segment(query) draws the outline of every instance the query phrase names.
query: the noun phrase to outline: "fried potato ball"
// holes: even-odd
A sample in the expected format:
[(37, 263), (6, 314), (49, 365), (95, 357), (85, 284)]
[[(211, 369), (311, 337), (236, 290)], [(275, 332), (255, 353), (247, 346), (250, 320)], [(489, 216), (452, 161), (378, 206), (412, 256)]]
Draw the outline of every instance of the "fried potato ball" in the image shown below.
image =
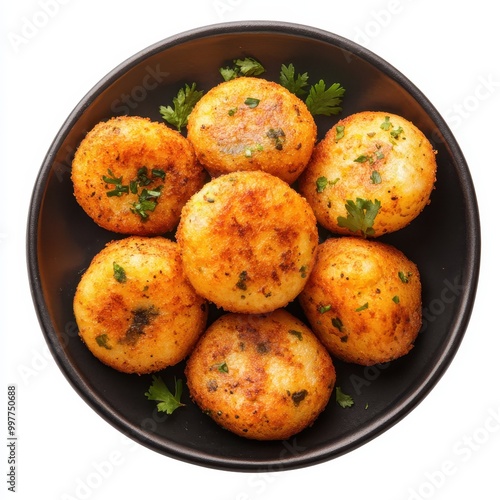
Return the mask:
[(229, 312), (254, 313), (265, 313), (284, 306), (294, 299), (304, 287), (314, 263), (318, 242), (318, 232), (315, 217), (307, 201), (285, 182), (276, 177), (261, 171), (241, 171), (214, 178), (192, 197), (183, 209), (176, 236), (181, 252), (184, 271), (195, 289), (200, 295)]
[(208, 91), (198, 102), (189, 116), (187, 128), (188, 132), (187, 136), (193, 145), (199, 160), (213, 177), (240, 170), (262, 170), (279, 177), (289, 183), (294, 182), (307, 165), (316, 141), (317, 129), (315, 122), (305, 103), (281, 85), (261, 78), (249, 77), (242, 77), (222, 83)]
[(159, 235), (175, 229), (182, 207), (190, 196), (200, 188), (205, 180), (205, 171), (196, 159), (192, 146), (187, 139), (164, 124), (140, 117), (125, 116), (98, 123), (83, 139), (75, 154), (72, 165), (72, 178), (76, 200), (90, 217), (101, 227), (114, 232), (133, 235)]
[(345, 361), (367, 366), (396, 359), (408, 353), (412, 348), (422, 323), (421, 286), (419, 272), (416, 265), (397, 249), (377, 240), (366, 240), (355, 237), (330, 238), (319, 246), (317, 262), (305, 288), (299, 297), (299, 301), (315, 333), (334, 356)]
[[(351, 115), (340, 121), (328, 131), (324, 139), (318, 143), (307, 168), (299, 181), (299, 190), (310, 203), (320, 224), (332, 232), (345, 235), (362, 234), (375, 237), (401, 229), (417, 217), (429, 202), (436, 179), (436, 153), (424, 134), (412, 122), (391, 113), (366, 111)], [(371, 215), (367, 219), (367, 227), (353, 228), (338, 220), (339, 216), (345, 220), (348, 215), (346, 207), (348, 199), (355, 204), (357, 199), (362, 200), (357, 204), (361, 212), (365, 211), (370, 203), (380, 202), (380, 207), (372, 224)]]
[(214, 322), (201, 338), (187, 361), (185, 373), (191, 397), (205, 413), (221, 426), (237, 435), (256, 440), (280, 440), (287, 439), (312, 424), (328, 403), (336, 380), (335, 370), (330, 355), (308, 327), (282, 308), (266, 315), (250, 315), (227, 313)]
[(100, 361), (122, 372), (142, 374), (154, 372), (176, 364), (188, 355), (206, 326), (208, 309), (206, 301), (197, 295), (183, 273), (179, 251), (176, 243), (163, 237), (150, 237), (131, 236), (110, 243), (95, 256), (79, 282), (74, 299), (74, 312), (80, 335), (89, 349)]

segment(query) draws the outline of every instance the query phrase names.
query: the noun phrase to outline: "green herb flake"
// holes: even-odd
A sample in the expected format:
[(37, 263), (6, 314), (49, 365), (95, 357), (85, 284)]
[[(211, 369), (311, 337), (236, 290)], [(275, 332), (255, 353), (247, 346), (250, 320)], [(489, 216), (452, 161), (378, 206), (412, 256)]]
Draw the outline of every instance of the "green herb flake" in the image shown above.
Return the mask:
[(276, 150), (282, 150), (284, 141), (285, 135), (284, 131), (280, 128), (276, 128), (278, 129), (269, 129), (266, 134), (268, 138), (274, 140)]
[(248, 106), (251, 109), (255, 108), (259, 105), (260, 101), (261, 100), (257, 98), (247, 97), (244, 102), (244, 104)]
[(308, 394), (308, 391), (306, 390), (300, 390), (302, 391), (295, 392), (292, 394), (291, 395), (292, 400), (295, 406), (299, 406), (300, 403), (305, 399)]
[(345, 127), (340, 125), (338, 126), (336, 126), (336, 130), (335, 141), (338, 141), (344, 137)]
[(218, 371), (222, 373), (228, 373), (228, 366), (226, 362), (223, 362), (217, 366)]
[(380, 128), (383, 130), (387, 131), (391, 129), (392, 127), (392, 123), (390, 122), (390, 118), (389, 116), (385, 116), (384, 122), (380, 125)]
[(322, 193), (324, 191), (328, 184), (328, 180), (326, 177), (322, 176), (316, 180), (316, 190), (318, 193)]
[(302, 340), (302, 332), (297, 330), (292, 330), (294, 329), (288, 331), (288, 333), (295, 336), (300, 340)]
[(373, 184), (380, 184), (382, 181), (379, 171), (373, 170), (370, 179)]
[(369, 306), (368, 303), (366, 303), (356, 309), (355, 311), (358, 312), (360, 312), (364, 310), (368, 309)]
[(340, 227), (347, 228), (353, 233), (360, 232), (363, 237), (372, 236), (376, 233), (373, 228), (374, 221), (381, 206), (379, 199), (374, 201), (357, 198), (355, 203), (353, 200), (346, 200), (345, 207), (347, 211), (347, 217), (337, 216), (337, 221)]
[(113, 275), (114, 279), (120, 283), (122, 283), (126, 282), (126, 274), (124, 268), (115, 262), (113, 262)]
[(236, 283), (236, 287), (242, 290), (246, 290), (247, 289), (247, 285), (246, 282), (248, 278), (248, 274), (246, 270), (245, 270), (240, 273), (238, 282)]
[(396, 129), (391, 131), (390, 134), (393, 138), (398, 139), (399, 137), (403, 132), (403, 130), (401, 126), (400, 126)]
[(335, 393), (336, 401), (342, 408), (347, 408), (353, 406), (354, 402), (351, 396), (346, 394), (342, 392), (341, 387), (337, 386), (336, 389)]
[(354, 159), (354, 162), (360, 163), (364, 163), (368, 161), (370, 157), (367, 155), (361, 155)]
[(398, 274), (398, 276), (402, 282), (402, 283), (406, 284), (409, 283), (409, 279), (413, 273), (409, 272), (406, 274), (402, 271), (399, 271)]
[(344, 326), (340, 318), (336, 317), (337, 318), (332, 318), (332, 325), (336, 328), (341, 332), (343, 332)]
[(96, 341), (99, 346), (104, 348), (108, 350), (109, 350), (113, 349), (108, 345), (108, 335), (106, 334), (101, 334), (95, 338)]
[(157, 407), (158, 411), (168, 413), (166, 414), (171, 414), (178, 408), (185, 405), (180, 400), (182, 394), (183, 386), (182, 380), (174, 378), (175, 392), (173, 395), (160, 377), (153, 375), (153, 382), (149, 389), (145, 394), (148, 400), (158, 401)]
[(324, 305), (326, 306), (320, 305), (318, 308), (318, 312), (321, 314), (323, 314), (331, 310), (331, 304), (327, 305)]
[(395, 304), (399, 304), (400, 301), (399, 296), (398, 297), (397, 295), (393, 297), (392, 300)]
[(103, 175), (102, 178), (105, 183), (115, 186), (114, 189), (107, 191), (106, 194), (109, 197), (117, 196), (118, 197), (122, 196), (122, 194), (129, 194), (129, 185), (123, 185), (123, 177), (116, 177), (112, 171), (108, 168), (108, 176)]
[(303, 265), (299, 270), (300, 273), (302, 278), (306, 278), (307, 276), (307, 266)]

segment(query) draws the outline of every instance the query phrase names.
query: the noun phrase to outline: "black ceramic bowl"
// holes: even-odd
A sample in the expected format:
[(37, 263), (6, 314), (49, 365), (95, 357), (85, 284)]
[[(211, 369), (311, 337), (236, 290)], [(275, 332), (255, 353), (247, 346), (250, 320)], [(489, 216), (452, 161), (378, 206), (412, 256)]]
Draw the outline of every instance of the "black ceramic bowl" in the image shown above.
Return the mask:
[[(85, 401), (111, 424), (131, 438), (156, 451), (187, 462), (220, 469), (240, 471), (273, 471), (297, 468), (329, 460), (368, 442), (404, 417), (429, 393), (451, 362), (464, 335), (473, 305), (479, 272), (480, 246), (479, 219), (473, 184), (464, 157), (446, 123), (423, 94), (390, 64), (353, 42), (321, 30), (299, 25), (274, 22), (242, 22), (209, 26), (173, 36), (142, 51), (109, 73), (88, 93), (67, 118), (45, 157), (33, 190), (27, 235), (27, 256), (34, 304), (47, 342), (62, 372)], [(122, 237), (97, 227), (77, 204), (73, 196), (70, 175), (72, 157), (83, 136), (98, 122), (120, 114), (141, 115), (160, 121), (159, 105), (168, 105), (182, 86), (196, 82), (198, 89), (207, 90), (221, 81), (218, 69), (248, 55), (259, 60), (268, 71), (263, 77), (277, 81), (282, 63), (293, 63), (299, 72), (308, 72), (311, 84), (323, 78), (327, 84), (338, 82), (346, 88), (342, 116), (364, 110), (380, 110), (401, 114), (421, 128), (439, 152), (437, 182), (431, 204), (407, 228), (382, 238), (407, 254), (420, 267), (423, 289), (424, 324), (412, 353), (386, 365), (365, 368), (335, 361), (339, 386), (356, 401), (353, 407), (342, 409), (333, 398), (314, 425), (286, 442), (259, 442), (242, 439), (217, 426), (184, 395), (185, 406), (169, 416), (155, 412), (155, 404), (144, 396), (152, 377), (128, 375), (110, 369), (94, 358), (79, 338), (71, 306), (76, 285), (93, 256), (110, 240)], [(183, 363), (160, 374), (171, 385), (175, 376), (183, 378)], [(323, 117), (317, 121), (320, 137), (339, 117)], [(289, 309), (300, 315), (294, 304)]]

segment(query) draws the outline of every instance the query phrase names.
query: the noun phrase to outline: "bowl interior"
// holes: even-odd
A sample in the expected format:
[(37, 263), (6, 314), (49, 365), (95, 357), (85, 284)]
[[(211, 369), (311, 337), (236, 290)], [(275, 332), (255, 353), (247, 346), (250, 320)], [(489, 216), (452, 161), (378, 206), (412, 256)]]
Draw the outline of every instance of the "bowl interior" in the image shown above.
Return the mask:
[[(28, 261), (33, 297), (43, 332), (60, 368), (77, 391), (104, 418), (127, 435), (160, 453), (196, 464), (230, 470), (283, 470), (314, 464), (352, 450), (390, 427), (421, 401), (449, 365), (464, 334), (474, 300), (479, 264), (479, 224), (474, 192), (466, 162), (444, 121), (418, 89), (394, 68), (370, 52), (341, 37), (309, 27), (275, 23), (258, 22), (252, 23), (230, 23), (198, 29), (165, 40), (131, 58), (106, 76), (76, 107), (58, 133), (43, 163), (33, 193), (28, 228)], [(182, 86), (196, 82), (198, 89), (207, 90), (221, 81), (218, 69), (248, 55), (259, 60), (267, 70), (263, 77), (277, 81), (282, 64), (293, 63), (298, 72), (308, 72), (312, 84), (323, 78), (327, 84), (338, 82), (346, 88), (341, 117), (362, 110), (381, 110), (401, 114), (422, 129), (438, 151), (438, 176), (431, 204), (406, 228), (381, 239), (401, 249), (420, 269), (423, 289), (424, 323), (413, 351), (402, 359), (383, 365), (366, 368), (335, 361), (339, 386), (356, 401), (353, 407), (343, 410), (333, 398), (315, 424), (286, 442), (256, 442), (242, 439), (218, 427), (184, 395), (185, 407), (170, 416), (159, 414), (144, 395), (152, 377), (121, 374), (101, 364), (80, 341), (71, 305), (76, 285), (91, 259), (111, 240), (123, 237), (98, 228), (77, 204), (73, 196), (70, 175), (72, 157), (82, 138), (98, 122), (120, 114), (147, 116), (160, 122), (159, 105), (168, 105)], [(174, 376), (183, 378), (183, 363), (160, 373), (170, 385)], [(320, 138), (340, 117), (324, 117), (317, 120)], [(305, 321), (300, 310), (293, 302), (288, 309)]]

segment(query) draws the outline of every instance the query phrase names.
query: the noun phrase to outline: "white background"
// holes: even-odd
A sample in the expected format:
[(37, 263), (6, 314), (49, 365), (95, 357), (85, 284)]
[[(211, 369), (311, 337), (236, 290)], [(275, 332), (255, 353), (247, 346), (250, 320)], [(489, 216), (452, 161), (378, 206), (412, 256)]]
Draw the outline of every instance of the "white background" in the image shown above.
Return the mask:
[[(429, 0), (320, 1), (296, 2), (272, 0), (111, 1), (95, 0), (3, 0), (1, 8), (1, 174), (3, 178), (0, 217), (2, 382), (0, 393), (5, 401), (0, 423), (6, 431), (7, 384), (15, 383), (18, 391), (18, 459), (17, 498), (81, 499), (198, 497), (209, 500), (300, 499), (321, 491), (321, 498), (419, 499), (500, 498), (500, 400), (498, 363), (500, 344), (498, 315), (500, 274), (495, 239), (499, 230), (497, 194), (500, 183), (498, 120), (500, 90), (499, 37), (498, 20), (490, 0), (477, 0), (471, 3)], [(25, 229), (31, 190), (45, 153), (69, 113), (91, 87), (118, 64), (148, 46), (178, 32), (213, 23), (254, 19), (280, 20), (317, 26), (354, 40), (387, 60), (417, 85), (448, 121), (467, 159), (474, 180), (480, 206), (483, 234), (481, 278), (475, 307), (466, 336), (452, 364), (431, 394), (404, 420), (367, 445), (328, 463), (289, 472), (254, 474), (224, 472), (194, 466), (165, 457), (135, 444), (102, 420), (74, 392), (49, 355), (31, 302), (25, 259)], [(0, 496), (7, 499), (7, 448), (0, 446)], [(29, 30), (26, 25), (35, 21), (41, 26)]]

